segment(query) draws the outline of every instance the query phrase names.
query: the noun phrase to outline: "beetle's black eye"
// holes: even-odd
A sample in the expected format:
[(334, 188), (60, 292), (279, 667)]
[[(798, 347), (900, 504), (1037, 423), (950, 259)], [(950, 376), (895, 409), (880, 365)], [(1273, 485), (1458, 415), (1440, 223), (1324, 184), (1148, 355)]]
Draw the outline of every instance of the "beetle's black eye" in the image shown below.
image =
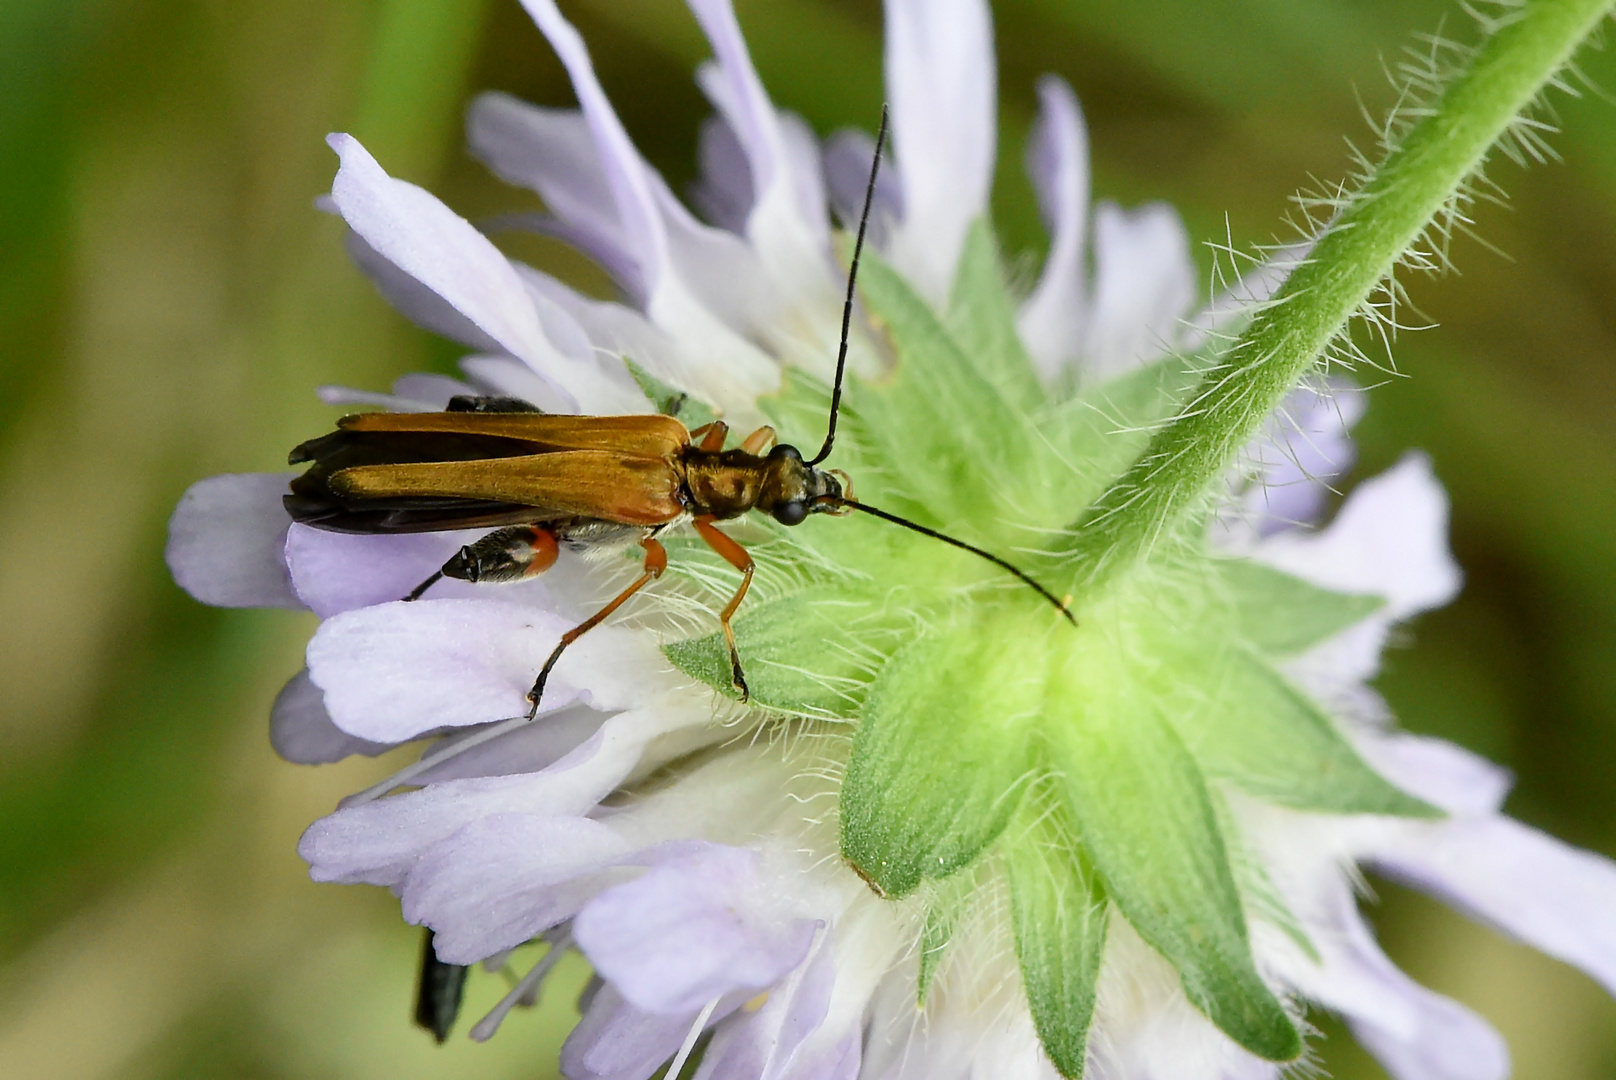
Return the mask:
[(768, 456), (770, 460), (794, 459), (800, 461), (801, 455), (797, 448), (788, 444), (777, 444), (770, 452)]
[(777, 503), (774, 507), (772, 513), (776, 520), (787, 526), (794, 526), (801, 523), (808, 514), (808, 503), (804, 500), (791, 500)]

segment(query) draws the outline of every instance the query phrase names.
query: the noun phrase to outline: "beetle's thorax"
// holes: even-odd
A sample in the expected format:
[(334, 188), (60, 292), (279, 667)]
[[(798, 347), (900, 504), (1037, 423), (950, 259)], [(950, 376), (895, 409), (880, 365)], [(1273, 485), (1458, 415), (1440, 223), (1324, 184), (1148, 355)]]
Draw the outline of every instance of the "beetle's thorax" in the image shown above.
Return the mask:
[(808, 513), (826, 509), (813, 501), (825, 496), (840, 497), (842, 493), (837, 479), (806, 464), (794, 447), (780, 445), (764, 457), (738, 449), (710, 452), (691, 445), (684, 452), (684, 492), (690, 512), (696, 515), (709, 514), (720, 519), (733, 518), (753, 509), (769, 513), (785, 524), (796, 524)]
[(711, 515), (720, 519), (734, 518), (758, 505), (764, 487), (767, 459), (738, 450), (711, 452), (690, 446), (684, 453), (684, 493), (688, 498), (690, 511), (697, 515)]

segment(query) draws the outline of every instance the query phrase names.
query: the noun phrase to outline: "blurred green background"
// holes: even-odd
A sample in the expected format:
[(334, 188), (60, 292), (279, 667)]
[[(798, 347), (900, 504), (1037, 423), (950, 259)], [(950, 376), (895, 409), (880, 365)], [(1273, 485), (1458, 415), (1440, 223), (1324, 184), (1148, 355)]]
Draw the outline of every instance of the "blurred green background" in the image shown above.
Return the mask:
[[(293, 848), (302, 826), (390, 765), (362, 760), (316, 770), (283, 764), (266, 745), (267, 709), (312, 628), (312, 616), (204, 609), (172, 585), (160, 559), (167, 516), (185, 486), (211, 472), (280, 469), (286, 448), (330, 423), (312, 388), (327, 381), (381, 390), (399, 372), (449, 368), (457, 352), (398, 319), (344, 259), (338, 223), (311, 208), (336, 168), (323, 135), (355, 132), (393, 174), (424, 184), (470, 217), (534, 203), (487, 177), (462, 154), (461, 109), (474, 89), (501, 88), (549, 105), (572, 100), (558, 64), (513, 0), (4, 0), (0, 7), (0, 680), (0, 1069), (8, 1078), (549, 1076), (582, 966), (562, 970), (541, 1017), (518, 1013), (492, 1044), (437, 1047), (406, 1023), (418, 940), (384, 890), (312, 886)], [(1511, 202), (1477, 208), (1477, 241), (1454, 243), (1460, 275), (1412, 282), (1413, 298), (1441, 329), (1406, 336), (1360, 430), (1364, 476), (1423, 446), (1454, 497), (1454, 543), (1469, 580), (1459, 602), (1420, 621), (1390, 656), (1381, 684), (1408, 728), (1458, 739), (1518, 772), (1511, 812), (1577, 843), (1616, 854), (1616, 572), (1616, 104), (1594, 95), (1556, 98), (1563, 162), (1525, 172), (1504, 162), (1492, 170)], [(1381, 66), (1443, 19), (1461, 37), (1470, 24), (1447, 0), (1003, 0), (997, 4), (1002, 147), (996, 210), (1008, 250), (1036, 259), (1042, 242), (1020, 163), (1040, 72), (1067, 76), (1087, 108), (1099, 197), (1173, 202), (1198, 240), (1283, 238), (1288, 196), (1310, 179), (1342, 175), (1348, 139), (1370, 143), (1359, 102), (1377, 113), (1393, 96)], [(1508, 1036), (1522, 1078), (1583, 1078), (1616, 1074), (1616, 1006), (1589, 980), (1413, 895), (1380, 884), (1373, 916), (1392, 955), (1420, 980), (1481, 1010)], [(706, 46), (678, 0), (574, 0), (561, 6), (586, 34), (605, 82), (643, 150), (681, 190), (693, 175), (696, 127), (707, 111), (690, 78)], [(874, 124), (882, 92), (877, 0), (739, 0), (740, 17), (773, 98), (825, 132)], [(1327, 1017), (1322, 1064), (1339, 1078), (1381, 1075)], [(534, 241), (513, 250), (594, 289), (602, 282), (568, 252)], [(1616, 89), (1616, 57), (1591, 51), (1582, 64), (1598, 84)], [(474, 981), (473, 1008), (499, 995), (497, 979)]]

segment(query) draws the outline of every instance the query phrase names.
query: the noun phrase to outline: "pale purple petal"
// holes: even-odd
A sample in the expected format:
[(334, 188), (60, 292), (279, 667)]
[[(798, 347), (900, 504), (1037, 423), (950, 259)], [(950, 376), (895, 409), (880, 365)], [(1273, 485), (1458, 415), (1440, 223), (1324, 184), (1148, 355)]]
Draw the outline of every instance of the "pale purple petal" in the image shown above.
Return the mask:
[(667, 271), (668, 257), (666, 236), (653, 197), (648, 170), (617, 117), (598, 82), (584, 44), (576, 30), (560, 14), (552, 0), (523, 0), (523, 6), (555, 50), (568, 72), (592, 137), (598, 166), (615, 205), (617, 226), (625, 248), (636, 255), (646, 300), (655, 295)]
[(1165, 204), (1150, 204), (1131, 211), (1103, 202), (1096, 206), (1094, 248), (1095, 275), (1082, 374), (1087, 383), (1099, 383), (1142, 365), (1172, 350), (1181, 335), (1181, 323), (1194, 299), (1197, 285), (1186, 232), (1176, 212)]
[(345, 237), (345, 247), (355, 263), (393, 307), (417, 325), (451, 340), (457, 341), (479, 351), (498, 351), (502, 346), (466, 315), (457, 310), (449, 300), (378, 252), (358, 233), (350, 230)]
[(1046, 75), (1038, 84), (1040, 112), (1028, 149), (1028, 168), (1052, 242), (1038, 284), (1020, 310), (1018, 321), (1021, 338), (1046, 379), (1052, 379), (1084, 349), (1088, 302), (1085, 271), (1090, 179), (1086, 128), (1076, 96), (1064, 80)]
[[(445, 563), (462, 545), (470, 543), (487, 530), (383, 536), (341, 533), (294, 523), (285, 539), (285, 558), (298, 598), (323, 619), (341, 612), (402, 599)], [(439, 582), (430, 595), (437, 599), (471, 587), (466, 582)]]
[(659, 1016), (646, 1013), (630, 1004), (610, 985), (601, 985), (586, 1004), (580, 1005), (584, 1014), (563, 1045), (561, 1056), (561, 1072), (570, 1080), (646, 1080), (678, 1051), (697, 1014), (696, 1010), (685, 1016)]
[(327, 139), (342, 161), (331, 193), (349, 226), (381, 256), (437, 294), (506, 350), (541, 371), (563, 362), (546, 337), (538, 317), (511, 263), (474, 227), (420, 187), (390, 177), (353, 137), (336, 133)]
[[(601, 88), (580, 35), (560, 14), (552, 0), (523, 0), (523, 5), (550, 42), (570, 76), (616, 205), (624, 240), (637, 255), (645, 290), (644, 308), (651, 321), (669, 332), (683, 347), (674, 359), (679, 368), (666, 380), (739, 416), (755, 411), (755, 398), (779, 388), (779, 367), (736, 330), (747, 325), (740, 318), (753, 308), (736, 302), (737, 293), (766, 288), (763, 275), (745, 272), (751, 254), (730, 235), (700, 225), (667, 191), (664, 183), (638, 154)], [(721, 316), (726, 309), (732, 321), (728, 325)]]
[(278, 695), (271, 709), (270, 741), (273, 748), (285, 760), (301, 764), (320, 764), (334, 762), (355, 754), (374, 756), (391, 748), (390, 744), (375, 743), (353, 737), (336, 727), (324, 707), (323, 695), (309, 678), (307, 669), (303, 669), (289, 681)]
[[(649, 321), (644, 315), (622, 304), (586, 297), (546, 274), (525, 266), (520, 268), (530, 290), (547, 298), (566, 311), (585, 330), (595, 348), (610, 354), (625, 357), (659, 380), (677, 388), (691, 390), (685, 381), (691, 364), (685, 355), (686, 350), (676, 336)], [(637, 406), (620, 410), (625, 413), (651, 411), (651, 406), (641, 393)], [(716, 403), (699, 390), (694, 395), (708, 404)]]
[(1368, 864), (1380, 873), (1428, 893), (1544, 953), (1581, 969), (1616, 995), (1616, 862), (1574, 847), (1504, 816), (1486, 815), (1392, 829), (1366, 853)]
[(625, 231), (614, 180), (598, 151), (595, 135), (583, 112), (539, 107), (501, 93), (484, 93), (475, 100), (467, 114), (467, 135), (471, 152), (505, 181), (541, 194), (550, 213), (571, 231), (579, 246), (614, 267), (620, 285), (641, 304), (647, 300), (652, 285), (636, 245), (640, 238)]
[(474, 821), (501, 814), (533, 814), (549, 816), (575, 816), (590, 809), (596, 800), (568, 785), (565, 777), (519, 776), (448, 781), (397, 796), (344, 807), (313, 823), (302, 836), (298, 849), (314, 881), (398, 886), (423, 853)]
[[(376, 741), (401, 742), (436, 729), (477, 724), (521, 714), (529, 708), (525, 697), (544, 661), (573, 620), (505, 601), (472, 599), (424, 599), (413, 603), (397, 602), (346, 611), (324, 621), (308, 646), (307, 659), (312, 679), (326, 694), (326, 705), (336, 723), (351, 734)], [(571, 679), (570, 665), (564, 662), (553, 672), (543, 706), (554, 710), (577, 699), (582, 691)], [(600, 634), (616, 639), (610, 628), (600, 628), (586, 640), (592, 644)]]
[(905, 214), (890, 243), (890, 258), (922, 296), (939, 308), (946, 302), (968, 226), (986, 212), (996, 146), (996, 74), (991, 20), (984, 0), (886, 0), (885, 66), (894, 151), (901, 165)]
[(754, 198), (749, 166), (744, 149), (733, 129), (721, 116), (711, 116), (703, 122), (698, 135), (698, 158), (700, 176), (691, 189), (691, 197), (698, 210), (713, 224), (737, 234), (743, 234)]
[(1310, 999), (1342, 1014), (1360, 1042), (1375, 1055), (1396, 1080), (1503, 1080), (1509, 1073), (1508, 1051), (1495, 1031), (1472, 1011), (1414, 982), (1382, 954), (1362, 920), (1345, 879), (1336, 873), (1317, 878), (1315, 904), (1302, 914), (1312, 942), (1324, 962), (1318, 965), (1295, 950), (1280, 965), (1283, 979)]
[[(833, 210), (844, 227), (855, 228), (862, 212), (876, 143), (872, 135), (862, 130), (846, 129), (835, 133), (826, 140), (822, 156), (823, 176)], [(884, 154), (874, 193), (868, 226), (867, 242), (877, 249), (885, 250), (892, 231), (905, 215), (904, 192), (899, 166), (892, 161), (890, 147)]]
[(573, 928), (576, 942), (598, 971), (640, 1009), (666, 1015), (689, 1012), (722, 995), (767, 987), (804, 959), (818, 923), (795, 913), (788, 900), (767, 887), (760, 872), (761, 856), (747, 849), (705, 845), (702, 850), (654, 867), (640, 878), (602, 893), (579, 913)]
[(1356, 451), (1348, 432), (1366, 409), (1366, 395), (1344, 380), (1299, 385), (1287, 398), (1276, 416), (1245, 451), (1246, 466), (1257, 474), (1241, 500), (1243, 514), (1260, 535), (1267, 535), (1295, 525), (1313, 523), (1321, 514), (1332, 483), (1352, 466)]
[[(478, 393), (475, 388), (461, 381), (442, 375), (417, 373), (402, 376), (395, 381), (391, 393), (385, 394), (359, 390), (342, 386), (326, 385), (317, 388), (317, 395), (323, 403), (331, 405), (369, 405), (396, 412), (423, 412), (444, 411), (454, 396)], [(505, 357), (510, 363), (520, 365), (513, 358)]]
[[(459, 365), (469, 378), (486, 390), (498, 395), (517, 397), (534, 405), (544, 412), (560, 414), (575, 414), (583, 411), (575, 397), (556, 382), (515, 359), (501, 355), (478, 355), (461, 358)], [(610, 415), (643, 410), (608, 408), (595, 415)]]
[(1278, 246), (1271, 250), (1263, 261), (1253, 266), (1190, 318), (1183, 332), (1183, 346), (1187, 349), (1197, 349), (1211, 337), (1222, 333), (1241, 320), (1251, 316), (1276, 294), (1291, 272), (1307, 258), (1312, 248), (1311, 241)]
[(855, 1080), (859, 1075), (862, 1062), (862, 1043), (857, 1033), (851, 1033), (825, 1052), (792, 1062), (789, 1068), (782, 1076), (782, 1080)]
[(182, 497), (170, 521), (165, 558), (176, 583), (201, 602), (221, 607), (275, 607), (298, 608), (303, 606), (293, 589), (282, 552), (291, 521), (282, 504), (292, 473), (251, 473), (215, 475), (193, 484)]
[(607, 826), (583, 817), (562, 818), (515, 813), (492, 815), (473, 822), (424, 853), (405, 878), (401, 892), (405, 920), (433, 928), (438, 956), (447, 963), (470, 964), (519, 944), (571, 917), (588, 899), (610, 881), (603, 873), (631, 853), (630, 847)]
[(1315, 534), (1285, 533), (1267, 539), (1255, 552), (1256, 559), (1326, 588), (1348, 593), (1366, 593), (1386, 597), (1390, 617), (1401, 618), (1447, 603), (1456, 595), (1462, 580), (1447, 545), (1448, 501), (1424, 453), (1410, 452), (1393, 468), (1356, 486), (1328, 528)]
[(597, 734), (610, 715), (578, 706), (573, 706), (545, 715), (542, 721), (524, 725), (514, 731), (466, 750), (457, 750), (458, 744), (482, 730), (475, 728), (446, 736), (423, 754), (423, 761), (442, 756), (443, 762), (412, 777), (410, 783), (422, 786), (447, 780), (483, 776), (498, 776), (537, 772), (547, 769), (586, 743)]
[(845, 1047), (837, 1047), (835, 1054), (822, 1054), (812, 1061), (794, 1061), (805, 1040), (812, 1035), (826, 1018), (835, 981), (835, 966), (831, 949), (822, 940), (809, 959), (772, 990), (763, 1007), (753, 1012), (742, 1012), (719, 1030), (705, 1053), (696, 1080), (774, 1080), (779, 1077), (819, 1078), (838, 1075), (845, 1058)]
[(752, 193), (745, 231), (763, 264), (784, 285), (824, 279), (829, 253), (829, 236), (823, 203), (807, 204), (814, 192), (817, 161), (806, 172), (800, 168), (803, 163), (753, 67), (730, 0), (688, 0), (714, 50), (717, 63), (702, 66), (697, 78), (736, 136), (748, 162), (748, 184)]

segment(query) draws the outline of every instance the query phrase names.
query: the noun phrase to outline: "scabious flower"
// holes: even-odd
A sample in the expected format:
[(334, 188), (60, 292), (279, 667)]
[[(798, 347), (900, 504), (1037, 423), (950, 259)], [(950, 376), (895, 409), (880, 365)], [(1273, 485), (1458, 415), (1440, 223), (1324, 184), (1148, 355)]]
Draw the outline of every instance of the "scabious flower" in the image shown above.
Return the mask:
[[(300, 846), (316, 880), (387, 885), (449, 964), (505, 964), (516, 946), (543, 939), (550, 950), (473, 1034), (485, 1038), (569, 948), (583, 952), (597, 972), (561, 1060), (572, 1080), (643, 1080), (709, 1032), (697, 1075), (704, 1078), (1271, 1077), (1303, 1055), (1308, 1006), (1336, 1011), (1398, 1080), (1483, 1080), (1508, 1073), (1506, 1048), (1481, 1018), (1408, 980), (1378, 949), (1355, 904), (1358, 866), (1409, 883), (1616, 986), (1616, 868), (1502, 816), (1507, 775), (1451, 744), (1397, 732), (1368, 681), (1392, 627), (1456, 593), (1443, 492), (1420, 455), (1356, 487), (1327, 527), (1316, 527), (1329, 481), (1347, 469), (1361, 395), (1335, 378), (1302, 386), (1185, 534), (1164, 538), (1130, 571), (1072, 596), (1075, 629), (1016, 581), (959, 551), (867, 518), (736, 524), (760, 568), (737, 630), (753, 696), (738, 702), (711, 615), (735, 581), (717, 557), (675, 536), (669, 576), (565, 654), (531, 723), (523, 696), (559, 634), (598, 608), (636, 569), (628, 560), (565, 558), (542, 577), (494, 589), (445, 580), (413, 604), (400, 599), (476, 534), (340, 535), (288, 522), (285, 474), (213, 477), (194, 486), (175, 513), (168, 556), (178, 582), (211, 604), (304, 606), (324, 619), (271, 717), (274, 747), (308, 764), (422, 741), (420, 762), (311, 825)], [(1050, 547), (1184, 401), (1228, 325), (1273, 288), (1271, 265), (1198, 312), (1185, 232), (1168, 207), (1090, 206), (1083, 120), (1069, 88), (1048, 78), (1028, 162), (1053, 243), (1035, 286), (1020, 299), (1005, 284), (985, 215), (996, 139), (991, 25), (982, 0), (888, 0), (886, 59), (895, 159), (881, 172), (836, 459), (871, 501), (1018, 559), (1044, 582), (1074, 581)], [(546, 109), (487, 94), (469, 112), (470, 146), (497, 174), (542, 196), (548, 215), (518, 223), (567, 239), (610, 271), (625, 300), (596, 301), (507, 256), (430, 194), (392, 177), (349, 135), (330, 138), (341, 163), (327, 207), (347, 221), (353, 257), (406, 316), (470, 347), (461, 379), (407, 376), (386, 396), (329, 389), (326, 400), (436, 411), (457, 393), (512, 395), (556, 412), (713, 414), (817, 446), (827, 412), (845, 254), (830, 223), (856, 216), (875, 146), (864, 133), (825, 141), (766, 98), (727, 0), (690, 0), (715, 54), (697, 78), (718, 112), (702, 132), (699, 221), (636, 152), (597, 82), (582, 41), (549, 0), (523, 1), (571, 74), (580, 109)]]

